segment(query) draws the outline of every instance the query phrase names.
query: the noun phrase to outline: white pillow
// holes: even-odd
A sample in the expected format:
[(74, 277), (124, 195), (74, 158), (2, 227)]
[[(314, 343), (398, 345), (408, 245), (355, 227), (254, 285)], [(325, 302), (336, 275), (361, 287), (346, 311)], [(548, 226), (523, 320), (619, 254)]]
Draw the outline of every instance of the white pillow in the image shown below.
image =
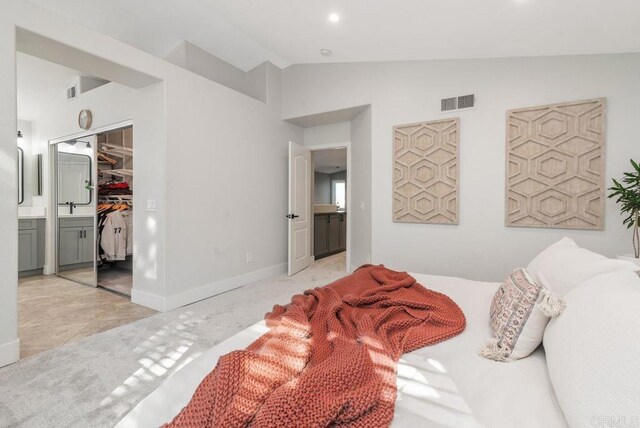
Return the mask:
[(628, 261), (609, 259), (604, 256), (579, 247), (571, 238), (565, 237), (545, 249), (532, 260), (527, 267), (527, 271), (536, 281), (562, 297), (573, 288), (587, 280), (599, 275), (622, 270), (639, 270), (634, 263)]
[[(544, 335), (544, 344), (550, 378), (560, 405), (570, 426), (582, 427), (595, 426), (640, 426), (640, 279), (635, 272), (621, 271), (595, 277), (576, 287), (565, 296), (567, 306), (561, 316), (550, 320)], [(611, 420), (627, 421), (620, 425), (606, 425)]]

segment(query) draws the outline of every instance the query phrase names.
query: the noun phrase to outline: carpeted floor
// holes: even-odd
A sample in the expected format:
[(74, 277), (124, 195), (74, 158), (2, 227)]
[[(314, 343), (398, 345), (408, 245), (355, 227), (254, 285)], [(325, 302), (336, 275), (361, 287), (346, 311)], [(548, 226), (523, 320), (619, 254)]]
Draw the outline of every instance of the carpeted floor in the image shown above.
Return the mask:
[(287, 303), (292, 295), (306, 289), (324, 285), (345, 275), (344, 252), (318, 261), (309, 268), (292, 277), (282, 275), (254, 283), (185, 307), (152, 316), (118, 328), (27, 358), (0, 370), (0, 427), (111, 427), (141, 400), (181, 367), (211, 347), (257, 321), (277, 303)]

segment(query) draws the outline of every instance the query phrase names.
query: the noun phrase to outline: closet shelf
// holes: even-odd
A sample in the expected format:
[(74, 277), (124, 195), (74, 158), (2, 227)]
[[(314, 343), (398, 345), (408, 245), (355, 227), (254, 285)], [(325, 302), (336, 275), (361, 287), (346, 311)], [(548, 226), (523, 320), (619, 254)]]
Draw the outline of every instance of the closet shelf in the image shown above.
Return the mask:
[(101, 152), (105, 154), (119, 156), (133, 156), (133, 150), (129, 148), (117, 146), (105, 143), (102, 143), (100, 149)]
[(100, 170), (101, 173), (119, 176), (122, 177), (133, 177), (133, 170), (129, 169), (114, 169), (110, 170)]
[(102, 195), (98, 198), (102, 200), (117, 201), (132, 201), (134, 196), (130, 195)]
[(115, 165), (119, 162), (109, 157), (102, 153), (98, 152), (98, 162), (101, 163), (107, 163), (111, 165)]

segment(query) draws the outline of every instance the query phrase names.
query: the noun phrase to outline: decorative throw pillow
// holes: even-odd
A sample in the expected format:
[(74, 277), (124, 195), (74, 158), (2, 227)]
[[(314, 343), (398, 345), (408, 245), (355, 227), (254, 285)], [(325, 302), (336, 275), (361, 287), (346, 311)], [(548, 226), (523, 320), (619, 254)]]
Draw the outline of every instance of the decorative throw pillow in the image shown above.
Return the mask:
[(515, 270), (507, 277), (494, 296), (490, 310), (490, 323), (494, 338), (488, 340), (480, 351), (480, 355), (486, 358), (504, 362), (526, 357), (537, 348), (542, 341), (545, 328), (550, 318), (559, 315), (566, 305), (563, 300), (534, 281), (524, 268)]

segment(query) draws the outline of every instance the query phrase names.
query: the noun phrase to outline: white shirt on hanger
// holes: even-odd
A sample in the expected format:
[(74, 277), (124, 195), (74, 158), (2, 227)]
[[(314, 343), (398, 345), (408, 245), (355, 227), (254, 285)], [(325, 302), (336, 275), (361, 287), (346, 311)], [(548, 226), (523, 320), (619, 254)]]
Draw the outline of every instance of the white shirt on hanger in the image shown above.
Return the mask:
[(104, 224), (100, 244), (105, 253), (106, 259), (109, 261), (121, 261), (126, 259), (127, 249), (127, 224), (122, 214), (118, 211), (115, 211), (108, 214)]

